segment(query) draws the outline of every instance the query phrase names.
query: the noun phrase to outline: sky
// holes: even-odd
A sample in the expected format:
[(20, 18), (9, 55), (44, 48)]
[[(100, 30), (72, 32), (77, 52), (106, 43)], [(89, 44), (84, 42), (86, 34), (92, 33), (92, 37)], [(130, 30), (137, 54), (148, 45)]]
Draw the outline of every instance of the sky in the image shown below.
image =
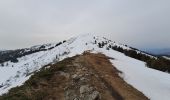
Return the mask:
[(170, 48), (170, 5), (170, 0), (0, 0), (0, 49), (12, 49), (23, 48), (41, 44), (57, 42), (67, 39), (71, 37), (76, 36), (81, 34), (92, 33), (98, 34), (106, 37), (114, 41), (132, 46), (140, 49), (161, 48)]

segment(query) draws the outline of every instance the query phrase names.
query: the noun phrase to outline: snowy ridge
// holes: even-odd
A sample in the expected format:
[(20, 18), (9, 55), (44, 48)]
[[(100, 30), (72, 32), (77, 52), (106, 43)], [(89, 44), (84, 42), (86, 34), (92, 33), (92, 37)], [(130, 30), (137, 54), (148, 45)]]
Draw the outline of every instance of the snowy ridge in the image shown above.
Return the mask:
[[(25, 81), (29, 79), (29, 78), (34, 72), (39, 71), (40, 68), (48, 64), (60, 61), (64, 59), (65, 58), (74, 56), (78, 54), (82, 54), (83, 52), (88, 50), (92, 52), (92, 53), (96, 53), (100, 52), (110, 57), (115, 58), (115, 60), (110, 60), (117, 69), (123, 72), (124, 73), (120, 75), (125, 81), (133, 86), (137, 89), (142, 92), (149, 98), (152, 100), (168, 100), (169, 97), (170, 99), (170, 74), (169, 74), (152, 69), (145, 67), (145, 62), (140, 61), (126, 56), (124, 54), (111, 49), (107, 50), (107, 47), (110, 45), (114, 46), (118, 46), (128, 50), (133, 48), (131, 48), (121, 44), (118, 44), (107, 39), (102, 37), (90, 35), (91, 34), (85, 34), (87, 35), (82, 35), (75, 38), (70, 39), (58, 46), (54, 47), (57, 44), (48, 44), (44, 47), (48, 48), (53, 47), (55, 48), (50, 49), (45, 51), (42, 51), (38, 52), (18, 58), (18, 62), (17, 63), (13, 63), (9, 61), (4, 63), (4, 67), (0, 65), (0, 94), (6, 93), (10, 88), (22, 85)], [(107, 42), (107, 44), (103, 48), (99, 48), (98, 43), (102, 43), (100, 42)], [(36, 48), (41, 46), (35, 46), (31, 48)], [(147, 55), (150, 56), (152, 55)]]
[(170, 60), (170, 57), (164, 56), (162, 57), (168, 60)]

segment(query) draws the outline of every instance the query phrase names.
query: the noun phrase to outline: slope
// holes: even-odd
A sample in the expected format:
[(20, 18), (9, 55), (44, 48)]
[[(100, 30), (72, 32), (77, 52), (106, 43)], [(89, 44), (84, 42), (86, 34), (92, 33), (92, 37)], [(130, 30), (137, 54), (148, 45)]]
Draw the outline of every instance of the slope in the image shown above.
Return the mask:
[[(123, 48), (123, 50), (131, 50), (133, 49), (125, 45), (119, 44), (105, 38), (91, 35), (87, 34), (88, 35), (77, 36), (79, 37), (69, 39), (69, 40), (58, 46), (44, 51), (40, 51), (35, 53), (23, 56), (19, 58), (17, 58), (18, 62), (14, 63), (9, 61), (2, 63), (5, 65), (0, 67), (0, 94), (7, 93), (11, 88), (22, 85), (25, 81), (29, 79), (34, 73), (39, 71), (39, 69), (46, 65), (55, 63), (61, 61), (66, 58), (71, 57), (72, 57), (78, 54), (82, 54), (83, 52), (88, 50), (89, 52), (96, 53), (102, 53), (109, 57), (114, 59), (115, 60), (111, 59), (110, 60), (115, 67), (123, 73), (119, 74), (127, 83), (131, 85), (135, 88), (140, 91), (150, 99), (155, 100), (168, 100), (170, 97), (170, 74), (162, 72), (152, 69), (146, 67), (145, 65), (146, 63), (127, 56), (124, 54), (108, 47), (116, 47), (114, 46)], [(157, 59), (156, 57), (147, 54), (137, 50), (136, 50), (138, 53), (141, 52), (142, 54), (152, 58)], [(100, 46), (98, 45), (101, 44)]]
[(137, 91), (136, 89), (129, 85), (118, 76), (118, 73), (120, 73), (116, 68), (112, 66), (112, 63), (108, 60), (111, 59), (107, 57), (102, 54), (96, 54), (84, 53), (83, 55), (79, 55), (74, 57), (68, 58), (62, 61), (55, 64), (45, 66), (45, 67), (41, 68), (41, 70), (31, 77), (23, 86), (11, 89), (8, 94), (6, 94), (0, 97), (0, 99), (5, 100), (9, 100), (7, 99), (14, 100), (22, 100), (20, 99), (29, 100), (148, 100), (148, 98), (144, 96), (141, 92)]

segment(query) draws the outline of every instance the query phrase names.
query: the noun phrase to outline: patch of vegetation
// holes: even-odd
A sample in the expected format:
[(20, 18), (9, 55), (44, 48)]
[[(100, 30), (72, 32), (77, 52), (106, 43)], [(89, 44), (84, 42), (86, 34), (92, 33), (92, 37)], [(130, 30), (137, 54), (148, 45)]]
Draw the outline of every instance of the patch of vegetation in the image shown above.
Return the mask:
[(150, 59), (148, 60), (146, 65), (151, 68), (153, 68), (161, 71), (168, 72), (170, 73), (170, 60), (168, 60), (162, 57), (158, 57), (158, 59)]
[(11, 50), (6, 52), (4, 51), (5, 52), (0, 52), (0, 63), (2, 63), (6, 61), (10, 61), (15, 63), (18, 62), (17, 58), (19, 58), (23, 56), (27, 55), (41, 51), (45, 51), (47, 49), (44, 49), (41, 45), (41, 47), (35, 50), (25, 51), (27, 50), (23, 49)]
[(9, 93), (8, 94), (4, 94), (1, 98), (0, 96), (0, 100), (41, 100), (48, 95), (44, 90), (35, 90), (30, 87), (20, 86), (22, 87), (18, 87), (11, 89)]
[[(123, 53), (127, 56), (140, 60), (146, 62), (146, 65), (150, 68), (151, 68), (161, 71), (165, 72), (169, 72), (170, 74), (170, 60), (168, 60), (162, 57), (158, 57), (157, 59), (146, 55), (144, 54), (138, 53), (134, 50), (123, 50), (122, 48), (118, 47), (116, 50)], [(117, 47), (114, 47), (114, 51), (115, 49)]]
[[(127, 56), (140, 60), (146, 62), (146, 65), (150, 68), (151, 68), (165, 72), (169, 72), (170, 74), (170, 60), (168, 60), (162, 57), (157, 57), (157, 59), (149, 56), (148, 55), (154, 56), (150, 54), (143, 52), (146, 54), (143, 54), (139, 52), (136, 52), (140, 50), (131, 47), (130, 46), (131, 50), (127, 50), (122, 48), (123, 47), (109, 45), (109, 46), (106, 47), (106, 50), (108, 50), (112, 49), (120, 52), (125, 54)], [(100, 43), (98, 43), (99, 48), (102, 48), (108, 44), (108, 43), (106, 40), (105, 42), (103, 41)], [(126, 45), (125, 45), (126, 47), (128, 46)]]
[(42, 100), (48, 96), (50, 95), (48, 91), (46, 91), (50, 88), (46, 87), (48, 88), (45, 87), (48, 86), (52, 87), (50, 83), (52, 80), (53, 82), (52, 78), (56, 73), (56, 72), (60, 71), (64, 71), (67, 70), (67, 66), (65, 65), (71, 64), (73, 59), (75, 58), (68, 58), (64, 60), (55, 64), (49, 66), (51, 67), (49, 68), (46, 67), (50, 65), (44, 66), (44, 67), (39, 70), (41, 71), (35, 72), (35, 74), (30, 77), (30, 79), (25, 82), (24, 85), (17, 87), (11, 89), (8, 93), (1, 96), (0, 95), (0, 100)]
[(64, 40), (65, 41), (61, 42), (58, 43), (54, 46), (47, 49), (46, 49), (44, 45), (41, 46), (37, 48), (33, 49), (24, 49), (10, 50), (0, 52), (0, 63), (7, 62), (5, 61), (10, 61), (15, 63), (18, 62), (17, 58), (19, 58), (23, 56), (32, 54), (37, 52), (49, 50), (53, 49), (53, 48), (58, 46), (61, 45), (61, 44), (67, 42)]

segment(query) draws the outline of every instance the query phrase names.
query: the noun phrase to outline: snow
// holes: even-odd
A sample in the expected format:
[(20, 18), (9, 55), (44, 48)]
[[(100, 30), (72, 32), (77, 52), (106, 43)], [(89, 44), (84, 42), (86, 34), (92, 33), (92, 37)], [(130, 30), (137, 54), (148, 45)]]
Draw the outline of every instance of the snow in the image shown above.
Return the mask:
[(168, 60), (170, 60), (170, 57), (164, 56), (162, 57)]
[(120, 75), (126, 82), (134, 87), (145, 94), (149, 99), (154, 100), (169, 100), (170, 96), (170, 74), (169, 74), (159, 71), (152, 69), (146, 67), (144, 62), (128, 57), (121, 54), (116, 51), (112, 51), (103, 53), (109, 56), (113, 57), (117, 60), (110, 60), (117, 69), (123, 72), (123, 75)]
[[(117, 69), (123, 72), (123, 73), (119, 75), (129, 84), (131, 85), (140, 91), (152, 100), (168, 100), (170, 97), (170, 74), (162, 72), (152, 69), (146, 67), (144, 62), (125, 56), (123, 53), (118, 52), (114, 50), (105, 50), (108, 45), (119, 46), (127, 50), (132, 49), (122, 44), (119, 44), (106, 39), (102, 37), (86, 34), (87, 35), (82, 35), (68, 40), (64, 43), (50, 50), (37, 52), (17, 59), (20, 61), (18, 63), (6, 62), (3, 64), (6, 66), (2, 67), (0, 64), (0, 86), (2, 83), (3, 87), (0, 88), (0, 94), (7, 93), (11, 88), (22, 85), (25, 81), (29, 79), (29, 77), (34, 74), (31, 74), (31, 73), (39, 70), (41, 67), (50, 63), (54, 63), (62, 60), (68, 57), (71, 57), (76, 55), (81, 54), (85, 51), (89, 50), (93, 53), (98, 53), (100, 52), (110, 57), (115, 58), (114, 60), (110, 60)], [(108, 44), (102, 48), (99, 48), (96, 43), (95, 45), (95, 41), (96, 39), (97, 43), (104, 41), (109, 43)], [(46, 46), (46, 48), (49, 46), (53, 46), (56, 44), (49, 44), (44, 46)], [(37, 46), (35, 46), (31, 48), (37, 48)], [(56, 58), (57, 55), (57, 60)]]

